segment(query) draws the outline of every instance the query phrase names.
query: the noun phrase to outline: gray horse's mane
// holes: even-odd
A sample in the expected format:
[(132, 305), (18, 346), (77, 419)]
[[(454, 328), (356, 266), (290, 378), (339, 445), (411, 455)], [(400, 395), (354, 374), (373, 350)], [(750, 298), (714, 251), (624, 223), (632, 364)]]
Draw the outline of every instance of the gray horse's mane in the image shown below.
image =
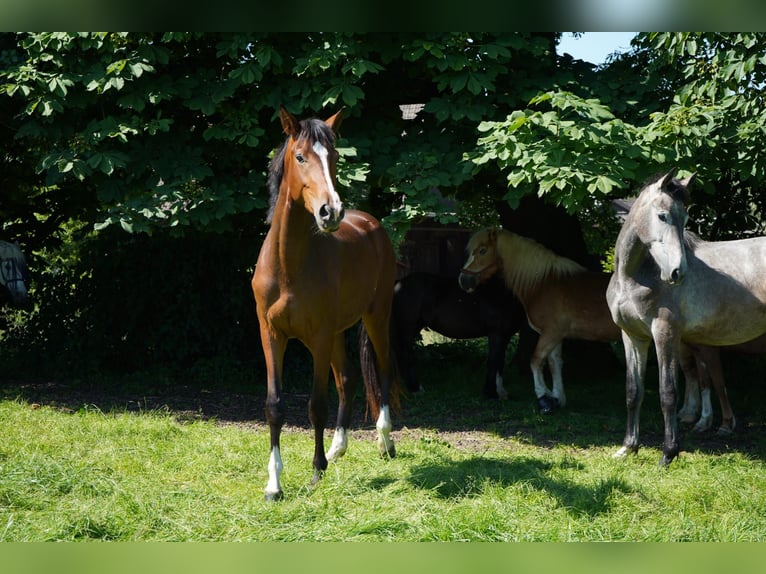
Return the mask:
[(706, 242), (695, 233), (688, 230), (684, 230), (684, 244), (686, 248), (692, 252), (694, 252), (699, 245), (700, 245)]
[(529, 293), (537, 288), (541, 283), (550, 278), (572, 275), (586, 271), (585, 267), (570, 259), (558, 255), (539, 243), (533, 240), (503, 229), (499, 229), (497, 235), (497, 253), (502, 262), (503, 274), (506, 284), (516, 295), (519, 299), (524, 300)]
[[(271, 223), (279, 194), (279, 190), (282, 179), (284, 175), (284, 162), (289, 136), (274, 156), (269, 165), (268, 181), (270, 196), (269, 208), (266, 221), (269, 225)], [(295, 140), (307, 139), (311, 142), (318, 142), (326, 148), (332, 148), (335, 144), (335, 136), (333, 130), (322, 120), (315, 118), (300, 120), (298, 133)]]

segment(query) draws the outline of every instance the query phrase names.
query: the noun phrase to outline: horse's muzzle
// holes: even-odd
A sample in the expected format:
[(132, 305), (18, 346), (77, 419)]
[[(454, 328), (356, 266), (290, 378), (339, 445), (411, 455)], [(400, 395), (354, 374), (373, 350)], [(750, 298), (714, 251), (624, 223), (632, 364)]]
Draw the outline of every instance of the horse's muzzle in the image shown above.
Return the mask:
[(477, 286), (477, 274), (462, 269), (458, 279), (459, 286), (465, 291), (469, 293), (473, 292)]
[(671, 285), (677, 285), (681, 284), (684, 278), (684, 273), (679, 269), (673, 269), (668, 280)]
[(327, 204), (323, 204), (319, 209), (316, 215), (317, 224), (320, 230), (324, 232), (331, 233), (338, 229), (345, 215), (345, 210), (341, 204), (338, 209)]

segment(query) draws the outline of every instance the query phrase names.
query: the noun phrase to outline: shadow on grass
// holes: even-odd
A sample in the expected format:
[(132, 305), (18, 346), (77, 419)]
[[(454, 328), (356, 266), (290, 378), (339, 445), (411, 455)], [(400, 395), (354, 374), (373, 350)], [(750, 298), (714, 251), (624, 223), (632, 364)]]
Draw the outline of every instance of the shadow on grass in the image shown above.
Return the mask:
[(592, 486), (577, 484), (565, 478), (554, 478), (555, 472), (583, 466), (577, 463), (567, 462), (552, 463), (531, 457), (517, 457), (507, 460), (493, 460), (478, 456), (457, 462), (453, 461), (435, 462), (414, 466), (408, 480), (415, 488), (431, 491), (441, 499), (459, 499), (482, 496), (488, 488), (512, 488), (520, 486), (524, 488), (543, 492), (555, 498), (562, 507), (572, 514), (578, 516), (596, 516), (610, 511), (614, 493), (629, 494), (634, 491), (625, 481), (612, 478), (604, 480)]
[[(568, 402), (565, 408), (550, 417), (537, 413), (529, 368), (519, 369), (515, 363), (506, 368), (505, 385), (510, 394), (510, 401), (487, 400), (481, 395), (486, 359), (485, 342), (444, 343), (420, 349), (419, 366), (426, 392), (408, 396), (403, 400), (402, 411), (394, 416), (394, 429), (427, 429), (454, 435), (449, 439), (461, 448), (471, 449), (479, 432), (523, 441), (531, 445), (545, 447), (566, 444), (582, 448), (597, 446), (619, 448), (625, 431), (624, 371), (603, 373), (600, 365), (578, 370), (566, 362), (564, 374)], [(232, 386), (213, 377), (187, 385), (146, 374), (109, 382), (97, 379), (68, 382), (61, 380), (0, 380), (0, 400), (22, 400), (73, 412), (94, 406), (104, 412), (168, 412), (180, 421), (211, 419), (259, 428), (265, 426), (265, 382), (254, 373), (252, 388), (245, 385)], [(719, 437), (713, 432), (693, 434), (688, 426), (681, 426), (682, 449), (714, 453), (741, 451), (766, 461), (766, 385), (760, 383), (762, 368), (746, 369), (744, 362), (734, 376), (728, 377), (729, 393), (738, 421), (738, 430), (729, 437)], [(286, 427), (309, 433), (308, 405), (310, 372), (296, 367), (289, 372), (283, 396), (286, 407)], [(659, 403), (656, 367), (650, 366), (641, 418), (641, 446), (661, 447), (663, 426)], [(367, 411), (360, 382), (353, 410), (352, 429), (374, 429), (374, 424)], [(334, 385), (330, 384), (328, 430), (334, 427), (337, 401)], [(716, 400), (713, 408), (720, 418), (720, 410)]]

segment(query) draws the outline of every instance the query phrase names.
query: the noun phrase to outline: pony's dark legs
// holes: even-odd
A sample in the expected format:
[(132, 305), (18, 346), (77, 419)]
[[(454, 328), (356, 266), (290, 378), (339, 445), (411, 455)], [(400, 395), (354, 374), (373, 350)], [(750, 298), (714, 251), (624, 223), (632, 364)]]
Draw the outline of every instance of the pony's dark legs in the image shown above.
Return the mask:
[(396, 359), (399, 364), (399, 369), (409, 391), (414, 393), (424, 390), (418, 381), (415, 360), (414, 348), (416, 335), (422, 328), (422, 324), (412, 318), (420, 312), (416, 310), (406, 314), (404, 311), (393, 314), (391, 319), (393, 323), (393, 340), (390, 342), (396, 347)]
[(487, 367), (487, 373), (483, 390), (484, 395), (491, 398), (499, 398), (504, 400), (508, 398), (508, 394), (503, 385), (503, 372), (505, 364), (506, 352), (512, 335), (504, 332), (489, 335), (488, 339), (489, 347)]
[(333, 461), (345, 454), (347, 447), (347, 433), (350, 426), (353, 401), (356, 389), (356, 380), (349, 371), (345, 346), (345, 338), (344, 333), (339, 333), (335, 339), (331, 361), (331, 365), (339, 398), (338, 410), (335, 433), (332, 444), (326, 456), (328, 461)]
[(283, 360), (287, 342), (286, 338), (274, 336), (268, 329), (261, 328), (261, 338), (267, 370), (267, 395), (265, 413), (270, 431), (270, 456), (268, 466), (269, 478), (265, 490), (265, 500), (277, 500), (281, 498), (283, 493), (279, 479), (283, 468), (280, 450), (280, 434), (285, 418), (285, 406), (281, 399), (281, 383), (283, 371)]
[(638, 444), (640, 409), (643, 402), (646, 368), (651, 339), (634, 338), (623, 331), (622, 337), (624, 345), (626, 361), (626, 393), (627, 425), (626, 434), (622, 446), (613, 456), (619, 458), (638, 451)]

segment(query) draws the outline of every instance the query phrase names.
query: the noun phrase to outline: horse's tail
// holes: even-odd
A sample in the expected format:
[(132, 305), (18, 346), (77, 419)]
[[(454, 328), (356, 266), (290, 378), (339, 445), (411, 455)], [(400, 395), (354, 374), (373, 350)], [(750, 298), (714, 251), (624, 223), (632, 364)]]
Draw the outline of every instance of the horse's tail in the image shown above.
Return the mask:
[(387, 390), (382, 386), (378, 363), (381, 357), (377, 357), (373, 346), (363, 322), (361, 321), (359, 329), (359, 349), (362, 374), (365, 386), (368, 412), (372, 412), (373, 419), (377, 420), (382, 406), (388, 405), (397, 413), (400, 409), (400, 400), (402, 389), (398, 366), (392, 344), (389, 345), (389, 357), (385, 358), (389, 367), (389, 384)]

